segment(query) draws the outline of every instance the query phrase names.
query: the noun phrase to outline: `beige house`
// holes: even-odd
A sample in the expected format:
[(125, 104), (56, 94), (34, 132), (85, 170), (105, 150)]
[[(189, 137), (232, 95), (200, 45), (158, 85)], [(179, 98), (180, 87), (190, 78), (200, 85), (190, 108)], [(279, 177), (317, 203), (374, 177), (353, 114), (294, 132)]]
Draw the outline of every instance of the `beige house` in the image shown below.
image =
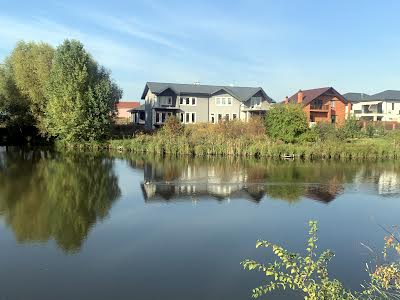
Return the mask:
[(203, 122), (216, 123), (226, 120), (233, 120), (238, 119), (244, 121), (248, 121), (252, 116), (265, 114), (273, 101), (265, 92), (261, 87), (214, 86), (210, 85), (147, 82), (142, 95), (142, 99), (145, 100), (145, 126), (148, 128), (156, 128), (163, 124), (169, 116), (176, 116), (183, 124), (190, 124)]

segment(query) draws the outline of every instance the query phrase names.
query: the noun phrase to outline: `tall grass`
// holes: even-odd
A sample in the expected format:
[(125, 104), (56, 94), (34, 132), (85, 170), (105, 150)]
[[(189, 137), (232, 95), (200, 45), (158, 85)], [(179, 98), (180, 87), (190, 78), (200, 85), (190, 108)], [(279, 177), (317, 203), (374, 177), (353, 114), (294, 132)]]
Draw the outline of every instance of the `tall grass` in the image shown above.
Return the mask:
[(266, 134), (263, 119), (253, 119), (247, 123), (239, 121), (224, 122), (219, 124), (195, 124), (186, 126), (178, 125), (172, 121), (163, 128), (153, 134), (146, 134), (140, 133), (131, 138), (111, 140), (100, 143), (85, 143), (70, 145), (63, 144), (62, 146), (86, 149), (104, 149), (173, 156), (180, 156), (184, 155), (201, 157), (212, 156), (226, 156), (272, 158), (278, 158), (289, 157), (306, 159), (400, 159), (400, 133), (393, 133), (381, 138), (337, 139), (309, 142), (304, 141), (292, 144), (270, 139)]

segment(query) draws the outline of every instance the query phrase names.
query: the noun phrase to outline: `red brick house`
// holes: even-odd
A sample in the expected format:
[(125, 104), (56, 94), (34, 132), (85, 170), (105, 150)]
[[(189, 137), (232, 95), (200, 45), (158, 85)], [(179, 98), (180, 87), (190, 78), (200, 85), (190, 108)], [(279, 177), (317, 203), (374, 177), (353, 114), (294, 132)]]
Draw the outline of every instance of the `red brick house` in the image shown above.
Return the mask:
[(126, 118), (131, 118), (131, 113), (129, 110), (139, 106), (141, 104), (138, 102), (127, 101), (124, 101), (116, 103), (116, 107), (117, 113), (118, 113), (117, 118), (123, 118), (128, 119)]
[(287, 96), (284, 103), (294, 103), (301, 104), (304, 111), (310, 124), (321, 122), (327, 122), (340, 125), (343, 124), (351, 110), (351, 103), (346, 99), (332, 87), (324, 87), (326, 88), (321, 88), (306, 90), (300, 90), (289, 98)]

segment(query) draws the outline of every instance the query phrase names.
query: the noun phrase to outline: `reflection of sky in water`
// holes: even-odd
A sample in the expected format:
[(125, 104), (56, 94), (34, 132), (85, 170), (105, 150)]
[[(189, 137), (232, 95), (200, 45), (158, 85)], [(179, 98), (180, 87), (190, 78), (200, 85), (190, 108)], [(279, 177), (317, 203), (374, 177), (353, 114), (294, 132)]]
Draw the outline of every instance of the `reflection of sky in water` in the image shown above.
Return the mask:
[[(311, 219), (319, 220), (319, 249), (331, 248), (337, 255), (331, 264), (331, 273), (345, 282), (347, 287), (356, 288), (366, 279), (365, 264), (373, 259), (361, 243), (368, 245), (378, 253), (382, 250), (384, 234), (377, 224), (385, 225), (400, 224), (398, 213), (400, 209), (398, 180), (399, 168), (392, 163), (280, 163), (251, 161), (217, 160), (206, 162), (198, 160), (173, 160), (115, 159), (99, 168), (98, 161), (89, 158), (58, 158), (32, 163), (15, 163), (7, 165), (7, 175), (0, 178), (0, 286), (2, 296), (7, 299), (185, 299), (250, 299), (250, 290), (260, 284), (260, 276), (242, 270), (239, 262), (246, 257), (270, 259), (271, 255), (255, 249), (255, 241), (260, 238), (281, 244), (295, 251), (302, 251), (306, 242), (307, 222)], [(61, 245), (68, 240), (81, 241), (79, 250), (72, 253), (64, 251)], [(75, 224), (80, 224), (88, 231), (68, 230)], [(293, 299), (293, 296), (274, 296), (268, 299)], [(25, 240), (16, 239), (19, 230), (23, 230)], [(110, 192), (107, 186), (115, 182), (119, 185)], [(48, 186), (61, 188), (54, 191), (45, 191)], [(79, 239), (71, 239), (70, 234), (81, 235)], [(0, 176), (6, 171), (0, 168)], [(100, 183), (94, 184), (93, 177)]]

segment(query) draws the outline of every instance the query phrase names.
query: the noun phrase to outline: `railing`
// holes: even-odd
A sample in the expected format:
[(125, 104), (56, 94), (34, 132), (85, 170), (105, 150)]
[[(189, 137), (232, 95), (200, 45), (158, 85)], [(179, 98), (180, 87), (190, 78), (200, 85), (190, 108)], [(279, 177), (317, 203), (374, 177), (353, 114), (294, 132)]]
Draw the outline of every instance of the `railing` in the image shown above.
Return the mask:
[(319, 110), (328, 111), (330, 109), (330, 105), (321, 105), (311, 104), (310, 107), (311, 110)]

